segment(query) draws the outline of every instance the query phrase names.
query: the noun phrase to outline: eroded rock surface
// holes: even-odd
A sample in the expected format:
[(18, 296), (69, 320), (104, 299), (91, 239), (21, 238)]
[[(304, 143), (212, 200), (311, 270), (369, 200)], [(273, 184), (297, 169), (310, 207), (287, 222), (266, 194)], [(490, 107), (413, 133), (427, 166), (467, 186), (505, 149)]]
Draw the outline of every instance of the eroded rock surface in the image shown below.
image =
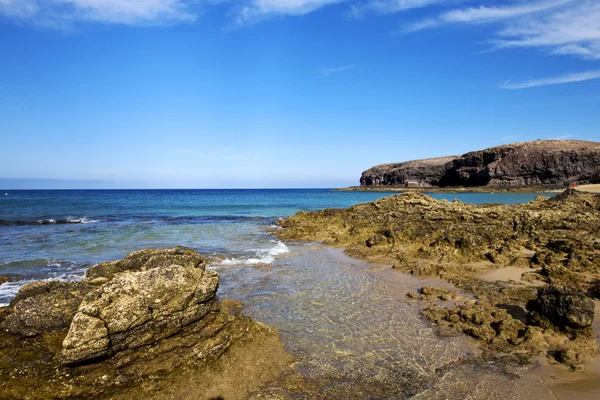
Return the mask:
[[(285, 370), (290, 362), (276, 331), (237, 312), (238, 305), (230, 301), (220, 301), (216, 295), (219, 282), (218, 273), (205, 269), (204, 258), (191, 249), (175, 248), (162, 250), (145, 249), (131, 254), (123, 260), (99, 264), (88, 271), (88, 278), (76, 283), (38, 282), (23, 287), (11, 304), (0, 310), (0, 399), (98, 398), (105, 397), (131, 399), (154, 397), (159, 393), (161, 398), (210, 398), (228, 394), (228, 398), (242, 398)], [(257, 366), (251, 371), (244, 365), (232, 365), (235, 361)]]
[[(446, 324), (498, 348), (497, 343), (504, 343), (506, 348), (513, 346), (515, 353), (523, 350), (522, 343), (539, 342), (537, 332), (551, 343), (527, 348), (526, 354), (535, 355), (534, 348), (554, 352), (558, 360), (572, 367), (596, 355), (597, 347), (591, 332), (579, 329), (590, 322), (594, 304), (582, 294), (545, 289), (538, 293), (536, 285), (549, 284), (556, 286), (571, 284), (577, 292), (594, 294), (600, 279), (600, 247), (597, 239), (600, 234), (600, 198), (595, 195), (568, 190), (553, 198), (539, 197), (531, 203), (512, 205), (475, 205), (436, 200), (420, 193), (410, 192), (384, 198), (345, 209), (329, 209), (307, 213), (302, 212), (280, 221), (281, 230), (274, 233), (281, 239), (320, 241), (345, 248), (347, 254), (361, 258), (382, 258), (395, 260), (393, 268), (419, 276), (439, 276), (482, 302), (475, 304), (466, 304), (447, 309), (440, 308), (425, 314), (435, 322)], [(509, 267), (523, 269), (523, 282), (485, 282), (476, 278), (481, 272)], [(553, 327), (531, 322), (526, 325), (525, 304), (535, 299), (536, 309)], [(424, 288), (425, 293), (411, 295), (420, 299), (451, 299), (451, 295)], [(574, 328), (572, 332), (554, 328), (566, 324)], [(551, 309), (559, 310), (558, 315), (550, 313)], [(513, 318), (512, 312), (525, 318)]]
[(474, 187), (478, 186), (499, 187), (550, 186), (564, 187), (575, 181), (582, 183), (595, 183), (600, 181), (600, 143), (595, 142), (568, 140), (539, 140), (532, 142), (515, 143), (467, 153), (463, 155), (379, 165), (364, 171), (360, 180), (361, 186), (439, 187)]
[(538, 298), (527, 303), (527, 308), (529, 311), (529, 320), (531, 324), (547, 327), (557, 327), (562, 330), (567, 331), (589, 328), (593, 324), (595, 306), (593, 301), (582, 294), (568, 287), (560, 287), (548, 286), (538, 290)]

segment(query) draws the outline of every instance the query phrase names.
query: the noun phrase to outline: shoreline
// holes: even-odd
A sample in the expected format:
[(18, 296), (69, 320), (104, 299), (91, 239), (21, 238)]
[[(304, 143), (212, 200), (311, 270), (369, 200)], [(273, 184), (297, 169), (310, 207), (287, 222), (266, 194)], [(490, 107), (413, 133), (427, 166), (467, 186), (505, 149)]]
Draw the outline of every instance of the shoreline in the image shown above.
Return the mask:
[[(372, 192), (391, 192), (402, 193), (407, 192), (430, 193), (560, 193), (567, 188), (561, 187), (545, 187), (537, 186), (515, 187), (424, 187), (409, 187), (387, 186), (352, 186), (338, 189), (334, 191), (347, 192), (357, 191)], [(600, 184), (587, 184), (574, 187), (576, 190), (589, 193), (600, 193)]]
[[(392, 196), (344, 209), (332, 209), (298, 214), (280, 221), (281, 230), (275, 233), (280, 240), (318, 241), (343, 249), (347, 255), (369, 262), (383, 258), (392, 269), (420, 277), (437, 277), (474, 297), (476, 301), (465, 301), (464, 305), (445, 307), (438, 302), (425, 310), (424, 315), (443, 330), (461, 331), (479, 340), (492, 355), (509, 354), (517, 360), (525, 361), (540, 354), (552, 355), (557, 361), (572, 369), (597, 359), (598, 320), (595, 325), (596, 333), (592, 328), (595, 286), (600, 279), (600, 272), (594, 261), (600, 254), (594, 234), (600, 220), (592, 214), (600, 200), (596, 196), (569, 189), (553, 199), (541, 198), (523, 205), (474, 205), (436, 200), (423, 194), (412, 192)], [(564, 323), (547, 314), (536, 314), (538, 305), (549, 295), (586, 304), (587, 323), (576, 327)], [(422, 300), (436, 300), (438, 295), (425, 294), (424, 288), (410, 296)], [(445, 289), (438, 297), (442, 300), (463, 296)], [(574, 309), (567, 314), (578, 312)]]
[[(524, 373), (518, 378), (541, 383), (553, 398), (560, 399), (570, 399), (574, 396), (581, 400), (594, 400), (600, 391), (600, 357), (589, 361), (581, 369), (573, 370), (555, 362), (551, 363), (546, 356), (541, 355), (531, 359), (528, 366), (524, 368)], [(357, 259), (372, 265), (367, 271), (382, 280), (396, 292), (400, 300), (407, 301), (407, 293), (421, 286), (428, 285), (444, 289), (451, 289), (460, 291), (464, 295), (469, 295), (440, 277), (416, 277), (393, 268), (394, 260), (388, 258), (375, 258)], [(600, 342), (600, 301), (596, 300), (595, 316), (593, 327), (597, 342)], [(498, 273), (499, 280), (509, 285), (514, 276), (509, 272), (501, 270), (491, 270)], [(528, 386), (523, 386), (520, 395), (527, 399), (530, 395)], [(475, 277), (483, 282), (489, 281), (485, 273)], [(474, 346), (481, 348), (481, 344), (473, 338)], [(345, 254), (345, 248), (332, 246)], [(417, 305), (421, 310), (425, 309), (424, 304)], [(529, 269), (521, 268), (524, 272)], [(422, 301), (414, 303), (426, 303)]]

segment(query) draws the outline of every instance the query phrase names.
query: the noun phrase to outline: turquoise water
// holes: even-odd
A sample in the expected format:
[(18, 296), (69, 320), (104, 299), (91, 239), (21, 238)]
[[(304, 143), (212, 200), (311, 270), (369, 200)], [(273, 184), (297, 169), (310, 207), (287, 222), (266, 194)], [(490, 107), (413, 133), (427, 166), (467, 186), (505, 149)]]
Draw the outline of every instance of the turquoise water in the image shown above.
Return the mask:
[[(90, 190), (0, 191), (0, 274), (18, 275), (22, 280), (0, 285), (0, 304), (5, 304), (13, 297), (20, 286), (33, 280), (46, 279), (74, 280), (82, 277), (83, 271), (92, 264), (102, 261), (121, 258), (130, 252), (145, 247), (159, 248), (180, 245), (189, 246), (220, 259), (219, 265), (245, 265), (271, 262), (289, 250), (268, 232), (278, 219), (301, 210), (307, 211), (332, 207), (346, 207), (392, 194), (384, 192), (339, 192), (325, 189), (285, 190), (249, 190)], [(432, 194), (434, 198), (451, 200), (458, 197), (462, 202), (480, 203), (519, 203), (533, 200), (537, 194), (523, 193), (499, 194), (469, 193), (463, 194)]]

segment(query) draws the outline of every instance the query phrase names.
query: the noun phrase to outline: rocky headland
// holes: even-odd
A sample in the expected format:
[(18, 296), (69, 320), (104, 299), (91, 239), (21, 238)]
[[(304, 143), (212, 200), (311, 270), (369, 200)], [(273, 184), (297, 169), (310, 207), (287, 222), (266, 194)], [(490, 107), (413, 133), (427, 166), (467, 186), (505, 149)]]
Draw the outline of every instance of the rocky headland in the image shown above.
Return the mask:
[(354, 189), (385, 188), (485, 188), (489, 189), (548, 188), (564, 188), (575, 182), (583, 184), (600, 182), (600, 143), (587, 141), (565, 140), (537, 140), (539, 141), (517, 143), (489, 148), (484, 150), (470, 152), (462, 155), (378, 165), (363, 172), (360, 181), (360, 187)]
[(0, 399), (112, 398), (117, 399), (165, 398), (176, 399), (247, 398), (251, 393), (286, 370), (290, 361), (276, 330), (236, 312), (240, 305), (232, 301), (219, 299), (216, 295), (220, 275), (207, 269), (205, 259), (192, 249), (178, 247), (164, 250), (145, 249), (132, 253), (122, 260), (98, 264), (88, 270), (86, 278), (78, 282), (37, 282), (24, 286), (8, 307), (0, 308)]
[[(417, 276), (437, 276), (455, 285), (463, 294), (426, 287), (410, 296), (418, 300), (438, 300), (424, 309), (423, 314), (440, 327), (440, 332), (451, 330), (463, 332), (481, 341), (491, 354), (503, 354), (522, 360), (543, 353), (570, 367), (576, 367), (597, 356), (598, 350), (592, 326), (594, 314), (593, 298), (600, 299), (600, 196), (567, 190), (554, 198), (539, 197), (531, 203), (514, 205), (475, 205), (436, 200), (423, 194), (412, 192), (396, 195), (344, 209), (328, 209), (312, 212), (301, 212), (280, 221), (281, 230), (275, 232), (280, 239), (319, 241), (344, 248), (348, 255), (365, 259), (389, 259), (395, 269)], [(482, 273), (507, 269), (517, 270), (517, 279), (491, 281), (478, 278)], [(451, 300), (451, 305), (438, 303)]]

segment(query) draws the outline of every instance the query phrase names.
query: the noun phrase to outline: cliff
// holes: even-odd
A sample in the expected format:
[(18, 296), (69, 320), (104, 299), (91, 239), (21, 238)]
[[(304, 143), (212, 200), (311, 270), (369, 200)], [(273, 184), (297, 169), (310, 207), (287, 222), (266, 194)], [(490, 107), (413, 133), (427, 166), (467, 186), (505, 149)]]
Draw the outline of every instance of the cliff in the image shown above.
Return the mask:
[(379, 165), (363, 172), (360, 181), (361, 186), (440, 187), (514, 187), (537, 186), (563, 187), (573, 182), (583, 183), (600, 183), (600, 143), (596, 142), (568, 140), (537, 140), (539, 141), (517, 143), (489, 148), (484, 150), (470, 152), (462, 155)]

